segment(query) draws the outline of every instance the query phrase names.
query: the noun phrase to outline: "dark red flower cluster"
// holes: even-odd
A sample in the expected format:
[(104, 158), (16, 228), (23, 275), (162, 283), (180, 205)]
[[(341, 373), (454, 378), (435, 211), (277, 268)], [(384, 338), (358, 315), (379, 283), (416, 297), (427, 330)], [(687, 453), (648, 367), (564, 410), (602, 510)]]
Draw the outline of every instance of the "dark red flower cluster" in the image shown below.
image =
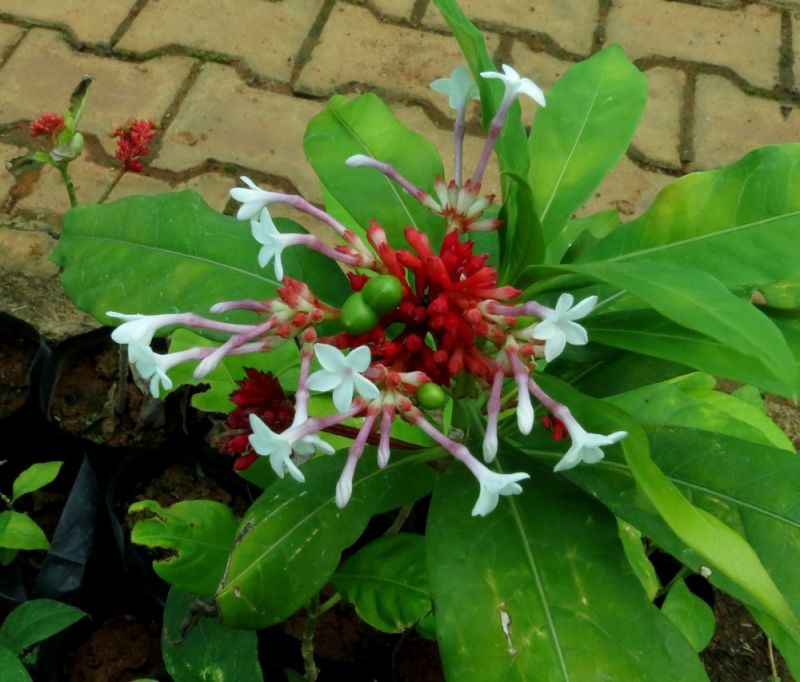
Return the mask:
[(58, 132), (64, 129), (65, 125), (64, 119), (60, 114), (52, 112), (45, 112), (38, 116), (29, 126), (29, 134), (33, 137)]
[[(466, 368), (470, 373), (490, 381), (494, 373), (494, 360), (483, 352), (482, 345), (486, 339), (500, 348), (507, 334), (479, 309), (479, 304), (490, 300), (503, 301), (519, 296), (519, 290), (509, 286), (497, 287), (498, 276), (495, 268), (487, 264), (488, 254), (473, 254), (474, 241), (461, 242), (459, 231), (451, 231), (444, 238), (438, 253), (434, 252), (426, 234), (407, 226), (405, 233), (406, 240), (413, 250), (395, 249), (388, 244), (384, 229), (374, 221), (366, 234), (388, 272), (399, 280), (403, 287), (403, 298), (397, 309), (385, 314), (374, 329), (363, 335), (340, 334), (331, 341), (339, 347), (354, 347), (367, 343), (373, 351), (372, 360), (383, 364), (390, 370), (403, 371), (422, 370), (436, 383), (448, 385), (452, 376)], [(356, 275), (350, 278), (352, 287), (357, 291), (364, 286), (366, 279)], [(392, 325), (402, 325), (401, 330), (390, 339), (386, 334)], [(435, 342), (435, 350), (426, 343), (429, 333)]]
[(275, 432), (280, 433), (290, 426), (294, 417), (294, 405), (285, 395), (279, 382), (272, 374), (251, 368), (245, 368), (246, 376), (238, 382), (239, 388), (230, 394), (230, 399), (237, 405), (226, 418), (225, 426), (231, 431), (220, 439), (219, 448), (224, 453), (238, 456), (233, 465), (236, 470), (246, 470), (259, 456), (251, 449), (248, 437), (252, 432), (249, 422), (249, 414), (255, 414)]
[(147, 145), (158, 133), (153, 122), (144, 119), (136, 120), (122, 128), (115, 130), (114, 135), (117, 139), (117, 145), (116, 158), (123, 162), (125, 170), (138, 173), (143, 172), (144, 168), (141, 158), (150, 154)]

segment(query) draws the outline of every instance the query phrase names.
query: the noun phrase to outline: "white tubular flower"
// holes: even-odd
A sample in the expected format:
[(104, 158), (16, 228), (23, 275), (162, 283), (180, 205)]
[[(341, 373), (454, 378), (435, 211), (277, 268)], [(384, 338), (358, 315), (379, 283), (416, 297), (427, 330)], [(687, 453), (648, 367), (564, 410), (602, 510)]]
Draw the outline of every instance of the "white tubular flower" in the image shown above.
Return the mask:
[(284, 275), (281, 256), (284, 249), (287, 245), (285, 236), (279, 232), (273, 222), (267, 209), (262, 207), (259, 219), (251, 221), (251, 229), (253, 237), (262, 245), (258, 255), (259, 267), (265, 268), (274, 258), (274, 268), (276, 279), (282, 281)]
[(154, 315), (132, 314), (123, 314), (108, 310), (105, 315), (123, 320), (123, 324), (116, 327), (111, 334), (112, 340), (119, 344), (129, 344), (138, 343), (145, 346), (149, 346), (156, 332), (160, 329), (177, 323), (182, 314), (162, 314)]
[(480, 100), (479, 91), (478, 87), (474, 81), (468, 67), (462, 64), (455, 67), (451, 73), (450, 78), (440, 78), (430, 83), (430, 87), (434, 90), (443, 93), (449, 97), (449, 105), (453, 110), (458, 111), (466, 107), (469, 100)]
[(472, 511), (472, 516), (486, 516), (496, 508), (500, 495), (512, 495), (522, 493), (522, 487), (517, 482), (531, 477), (528, 473), (522, 472), (511, 474), (501, 474), (484, 467), (476, 473), (480, 488), (479, 497)]
[(559, 297), (555, 309), (544, 315), (544, 319), (529, 328), (532, 338), (545, 341), (545, 359), (550, 362), (559, 356), (563, 351), (567, 343), (574, 345), (584, 345), (588, 343), (588, 335), (585, 329), (574, 321), (588, 316), (594, 308), (598, 300), (598, 296), (590, 296), (573, 307), (574, 298), (571, 294), (565, 293)]
[(582, 462), (591, 464), (599, 462), (605, 455), (600, 448), (618, 442), (627, 436), (627, 432), (620, 431), (605, 435), (586, 432), (576, 421), (575, 422), (571, 424), (567, 424), (572, 441), (571, 447), (554, 468), (555, 473), (575, 467)]
[(491, 71), (483, 72), (480, 74), (483, 78), (496, 79), (503, 81), (506, 89), (505, 98), (514, 98), (521, 94), (528, 96), (543, 107), (547, 105), (544, 94), (540, 87), (531, 80), (520, 76), (518, 72), (509, 65), (503, 64), (502, 67), (503, 73)]
[(281, 195), (277, 193), (266, 191), (259, 188), (249, 177), (241, 176), (240, 180), (246, 184), (250, 189), (238, 187), (231, 189), (229, 193), (234, 200), (243, 203), (237, 213), (237, 219), (242, 220), (247, 220), (255, 218), (264, 207), (277, 199)]
[(260, 455), (269, 457), (270, 465), (278, 477), (283, 478), (287, 470), (293, 478), (299, 482), (305, 482), (303, 474), (291, 459), (292, 445), (286, 434), (275, 434), (257, 415), (251, 414), (248, 419), (253, 432), (248, 438), (250, 444), (254, 451)]
[(368, 346), (360, 346), (352, 351), (346, 356), (338, 349), (332, 345), (317, 343), (314, 347), (316, 355), (323, 369), (315, 372), (309, 377), (307, 386), (311, 390), (322, 392), (333, 391), (333, 402), (339, 412), (346, 412), (352, 404), (354, 390), (360, 395), (368, 399), (376, 399), (380, 394), (378, 388), (370, 381), (360, 374), (368, 369), (371, 359), (371, 354)]
[(159, 397), (161, 387), (168, 391), (174, 384), (165, 371), (172, 365), (168, 355), (160, 355), (154, 352), (150, 347), (135, 340), (128, 342), (128, 354), (129, 362), (134, 366), (141, 377), (149, 382), (149, 388), (151, 395), (155, 398)]

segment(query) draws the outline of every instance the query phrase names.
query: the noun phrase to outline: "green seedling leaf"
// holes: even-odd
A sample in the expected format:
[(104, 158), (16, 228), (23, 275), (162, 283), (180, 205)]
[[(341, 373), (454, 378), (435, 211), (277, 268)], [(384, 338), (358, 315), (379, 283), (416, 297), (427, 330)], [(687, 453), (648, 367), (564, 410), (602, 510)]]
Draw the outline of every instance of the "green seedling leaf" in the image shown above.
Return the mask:
[(797, 311), (800, 307), (800, 273), (794, 273), (779, 282), (760, 286), (755, 295), (760, 295), (766, 305), (777, 308)]
[(224, 581), (217, 593), (216, 598), (222, 621), (230, 626), (260, 629), (282, 621), (301, 607), (326, 584), (334, 573), (342, 551), (359, 537), (373, 514), (388, 510), (387, 501), (397, 506), (409, 503), (428, 493), (433, 487), (433, 473), (423, 462), (440, 455), (437, 451), (424, 451), (407, 455), (397, 452), (384, 470), (377, 469), (374, 449), (369, 447), (359, 463), (349, 503), (341, 510), (335, 504), (335, 489), (342, 470), (344, 453), (312, 459), (302, 469), (306, 479), (302, 484), (288, 477), (276, 481), (266, 488), (242, 519)]
[(21, 604), (11, 611), (0, 628), (0, 646), (5, 647), (17, 655), (27, 648), (44, 640), (60, 632), (87, 615), (84, 612), (72, 606), (49, 599), (35, 599)]
[(376, 539), (360, 550), (340, 567), (332, 578), (333, 585), (344, 598), (353, 603), (359, 616), (366, 622), (382, 632), (399, 633), (421, 621), (432, 609), (425, 568), (425, 544), (423, 536), (406, 533), (401, 533)]
[(151, 499), (134, 503), (129, 509), (130, 513), (148, 511), (154, 513), (155, 517), (137, 521), (131, 533), (131, 539), (134, 543), (171, 550), (173, 554), (168, 559), (153, 561), (153, 568), (158, 575), (173, 586), (190, 591), (205, 597), (213, 595), (219, 583), (232, 548), (238, 523), (230, 508), (223, 504), (208, 500), (195, 500), (179, 502), (166, 508)]
[(12, 651), (5, 647), (0, 646), (0, 670), (3, 674), (3, 678), (4, 682), (32, 682), (32, 679), (22, 663), (16, 655)]
[(184, 632), (183, 625), (188, 614), (193, 595), (173, 587), (170, 591), (165, 605), (162, 644), (164, 663), (174, 682), (262, 682), (263, 675), (259, 662), (256, 632), (235, 629), (222, 625), (216, 617), (201, 617), (189, 630)]
[(48, 550), (50, 545), (41, 528), (26, 514), (13, 511), (0, 512), (0, 547), (15, 550)]
[(670, 589), (662, 606), (662, 611), (684, 635), (696, 652), (700, 652), (708, 646), (714, 634), (716, 623), (714, 614), (710, 606), (699, 597), (690, 591), (683, 580), (678, 580)]
[[(462, 467), (452, 466), (440, 481), (431, 504), (426, 538), (430, 587), (436, 608), (437, 638), (447, 679), (492, 681), (575, 680), (699, 681), (707, 679), (696, 655), (670, 622), (650, 601), (632, 576), (618, 539), (616, 521), (602, 506), (547, 470), (535, 468), (521, 495), (502, 498), (498, 507), (484, 519), (469, 516), (476, 488), (473, 476)], [(506, 448), (498, 453), (502, 471), (526, 470), (532, 462)]]
[(540, 224), (534, 208), (533, 196), (527, 182), (519, 175), (509, 172), (507, 176), (515, 182), (509, 191), (509, 198), (504, 206), (501, 215), (505, 225), (506, 251), (505, 274), (501, 281), (523, 286), (525, 281), (520, 281), (519, 276), (529, 265), (542, 262), (545, 252), (545, 244)]
[(336, 208), (342, 209), (358, 223), (362, 230), (366, 230), (372, 220), (376, 220), (385, 228), (390, 243), (396, 247), (406, 244), (402, 229), (408, 224), (426, 233), (436, 249), (443, 236), (444, 221), (422, 205), (412, 196), (377, 170), (369, 168), (349, 168), (344, 162), (352, 155), (363, 154), (390, 164), (411, 182), (429, 192), (433, 190), (430, 184), (434, 178), (443, 176), (442, 162), (434, 146), (418, 134), (399, 123), (387, 106), (374, 94), (368, 93), (351, 100), (341, 96), (331, 97), (325, 110), (310, 121), (304, 139), (305, 153), (325, 189), (336, 200)]
[(616, 230), (581, 257), (580, 262), (607, 260), (629, 262), (643, 259), (703, 270), (727, 285), (757, 285), (777, 282), (796, 273), (800, 255), (800, 241), (796, 238), (800, 223), (800, 194), (795, 189), (800, 179), (800, 143), (762, 147), (750, 153), (732, 165), (714, 171), (690, 174), (673, 182), (661, 191), (654, 203), (642, 216)]
[(64, 462), (50, 462), (38, 463), (33, 465), (19, 474), (13, 484), (12, 495), (12, 505), (22, 496), (40, 489), (55, 480)]
[(650, 602), (654, 600), (661, 586), (653, 565), (645, 552), (641, 533), (635, 527), (617, 518), (618, 533), (625, 555), (631, 568), (644, 589)]
[(87, 101), (89, 89), (93, 81), (93, 77), (88, 75), (83, 75), (80, 81), (71, 94), (70, 99), (69, 108), (65, 115), (66, 130), (70, 138), (75, 134), (84, 110)]
[(607, 173), (625, 153), (644, 111), (647, 98), (647, 80), (626, 56), (618, 45), (611, 45), (586, 60), (570, 67), (547, 94), (547, 106), (537, 112), (529, 140), (530, 168), (529, 178), (546, 243), (557, 243), (548, 253), (547, 262), (557, 262), (567, 240), (561, 233), (569, 230), (568, 219), (588, 199)]

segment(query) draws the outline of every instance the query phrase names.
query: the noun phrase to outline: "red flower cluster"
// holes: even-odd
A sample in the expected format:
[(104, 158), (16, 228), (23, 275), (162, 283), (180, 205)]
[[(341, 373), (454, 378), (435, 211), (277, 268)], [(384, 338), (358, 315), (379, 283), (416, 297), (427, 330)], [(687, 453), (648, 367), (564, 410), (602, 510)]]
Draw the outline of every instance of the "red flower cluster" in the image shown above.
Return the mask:
[(117, 145), (116, 158), (123, 162), (125, 171), (140, 173), (144, 171), (144, 166), (140, 159), (149, 154), (148, 144), (158, 133), (153, 122), (144, 119), (140, 119), (133, 122), (125, 127), (115, 130), (114, 135), (117, 139)]
[(251, 449), (248, 437), (252, 432), (249, 422), (249, 414), (255, 414), (275, 432), (282, 432), (291, 425), (294, 415), (294, 406), (284, 393), (277, 379), (271, 374), (251, 368), (246, 368), (246, 377), (238, 382), (239, 388), (230, 394), (230, 399), (237, 405), (226, 418), (225, 426), (232, 431), (219, 440), (219, 448), (224, 453), (238, 456), (233, 465), (236, 470), (246, 470), (259, 456)]
[(65, 125), (64, 119), (60, 114), (52, 112), (45, 112), (38, 116), (29, 126), (29, 134), (33, 137), (58, 132), (64, 129)]
[(552, 433), (553, 440), (557, 442), (568, 436), (568, 429), (562, 420), (552, 415), (545, 415), (540, 420), (543, 426)]
[[(494, 361), (482, 351), (481, 344), (485, 338), (500, 347), (506, 339), (506, 333), (484, 314), (477, 306), (486, 300), (510, 300), (521, 293), (511, 286), (497, 287), (497, 271), (486, 263), (487, 254), (474, 255), (472, 240), (461, 242), (459, 231), (451, 231), (444, 238), (438, 254), (434, 252), (426, 235), (408, 226), (405, 231), (406, 240), (414, 251), (391, 248), (381, 226), (374, 221), (367, 232), (369, 239), (389, 273), (397, 278), (403, 286), (403, 298), (397, 309), (385, 314), (374, 329), (363, 335), (340, 334), (331, 341), (339, 347), (354, 347), (367, 343), (373, 351), (372, 360), (398, 372), (422, 370), (436, 383), (448, 385), (452, 376), (466, 368), (470, 373), (490, 381), (494, 373)], [(349, 278), (355, 291), (361, 290), (367, 279), (354, 274)], [(402, 330), (390, 340), (385, 331), (395, 324), (403, 325)], [(436, 351), (425, 342), (429, 333), (435, 341)]]

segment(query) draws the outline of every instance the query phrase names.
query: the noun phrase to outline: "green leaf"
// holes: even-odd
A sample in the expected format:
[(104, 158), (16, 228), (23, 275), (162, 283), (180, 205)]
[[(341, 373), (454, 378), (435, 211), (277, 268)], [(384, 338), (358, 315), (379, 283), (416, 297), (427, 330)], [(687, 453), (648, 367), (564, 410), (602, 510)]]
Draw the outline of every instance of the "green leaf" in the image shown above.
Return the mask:
[(433, 488), (433, 473), (423, 462), (438, 456), (437, 450), (405, 455), (397, 452), (384, 470), (378, 470), (371, 447), (360, 460), (354, 481), (352, 498), (342, 510), (336, 506), (334, 497), (336, 484), (344, 464), (343, 451), (331, 457), (318, 457), (306, 463), (303, 469), (306, 481), (302, 484), (290, 478), (279, 479), (269, 486), (250, 508), (242, 520), (225, 579), (216, 596), (222, 620), (232, 626), (260, 629), (282, 621), (303, 605), (327, 583), (335, 571), (341, 552), (359, 537), (373, 514), (388, 510), (387, 500), (393, 505), (409, 503), (428, 493)]
[(800, 226), (800, 194), (795, 189), (800, 179), (800, 144), (770, 146), (755, 150), (730, 166), (704, 173), (693, 173), (677, 180), (662, 190), (651, 207), (639, 218), (622, 226), (581, 257), (581, 262), (604, 260), (625, 261), (644, 259), (704, 270), (727, 285), (766, 284), (779, 281), (796, 272), (800, 254), (797, 231)]
[[(570, 67), (547, 94), (547, 106), (537, 112), (529, 140), (530, 167), (529, 180), (547, 243), (558, 239), (572, 214), (588, 199), (607, 173), (625, 153), (644, 110), (647, 98), (647, 80), (617, 45), (610, 45), (588, 59)], [(549, 255), (548, 262), (554, 262), (560, 246)]]
[(374, 628), (387, 633), (399, 633), (413, 626), (424, 618), (432, 609), (425, 568), (425, 542), (423, 536), (409, 533), (402, 533), (379, 538), (364, 547), (342, 565), (332, 578), (333, 585), (344, 598), (353, 603), (359, 616)]
[[(248, 224), (214, 211), (193, 191), (185, 191), (152, 196), (132, 196), (108, 204), (79, 206), (65, 214), (63, 232), (52, 258), (64, 270), (62, 281), (72, 301), (81, 309), (110, 324), (118, 322), (105, 316), (106, 311), (148, 314), (179, 310), (207, 314), (210, 306), (220, 301), (250, 298), (263, 299), (274, 297), (278, 285), (271, 267), (259, 269), (257, 259), (259, 245), (252, 237)], [(349, 288), (342, 272), (333, 261), (308, 249), (296, 247), (284, 252), (284, 267), (287, 276), (306, 281), (323, 300), (334, 305), (343, 301)], [(275, 223), (282, 232), (301, 229), (291, 221), (276, 218)], [(252, 313), (234, 312), (221, 317), (239, 321), (253, 321)]]
[[(777, 377), (753, 356), (675, 324), (651, 311), (627, 311), (590, 318), (585, 325), (592, 342), (637, 352), (670, 361), (679, 361), (684, 364), (726, 378), (754, 385), (762, 389), (790, 398), (800, 392), (800, 384), (788, 385), (784, 377)], [(784, 339), (792, 345), (785, 328), (778, 327), (784, 334)], [(792, 374), (792, 365), (798, 367), (796, 360), (788, 366), (788, 373)]]
[(57, 476), (63, 463), (55, 461), (35, 464), (20, 473), (13, 484), (12, 499), (12, 505), (23, 495), (36, 491), (52, 482)]
[(661, 586), (653, 565), (645, 552), (641, 532), (621, 519), (617, 519), (618, 533), (628, 563), (647, 594), (648, 600), (654, 601)]
[(0, 628), (0, 646), (5, 647), (18, 655), (25, 649), (50, 637), (65, 629), (85, 616), (84, 612), (72, 606), (48, 599), (35, 599), (21, 604), (11, 611)]
[(153, 568), (158, 575), (173, 586), (204, 596), (213, 595), (219, 583), (233, 545), (238, 522), (227, 505), (209, 500), (182, 501), (165, 508), (152, 500), (143, 500), (130, 505), (129, 513), (148, 511), (154, 513), (155, 517), (137, 521), (131, 533), (131, 539), (134, 543), (171, 550), (169, 558), (153, 561)]
[(661, 314), (687, 328), (705, 335), (748, 356), (775, 380), (782, 382), (786, 391), (792, 391), (798, 380), (794, 359), (783, 335), (769, 318), (751, 304), (735, 296), (718, 281), (704, 272), (654, 262), (640, 261), (636, 263), (608, 262), (566, 267), (622, 288), (644, 301)]
[(10, 511), (0, 512), (0, 547), (19, 550), (46, 550), (50, 547), (49, 543), (42, 530), (27, 514)]
[(763, 405), (756, 407), (731, 395), (714, 390), (715, 379), (708, 374), (694, 373), (656, 384), (645, 386), (609, 398), (609, 402), (625, 410), (641, 424), (652, 425), (670, 425), (707, 430), (732, 436), (763, 445), (770, 445), (795, 453), (792, 442), (780, 428), (766, 416)]
[(14, 653), (5, 647), (0, 646), (0, 671), (2, 671), (4, 676), (3, 678), (4, 682), (32, 682), (32, 679), (22, 663)]
[[(299, 373), (299, 351), (296, 344), (291, 340), (282, 344), (273, 350), (241, 355), (230, 355), (225, 357), (215, 369), (200, 379), (193, 377), (194, 364), (183, 363), (170, 370), (169, 374), (175, 388), (182, 385), (209, 385), (209, 390), (192, 396), (192, 405), (199, 410), (221, 413), (226, 413), (236, 407), (229, 397), (238, 387), (237, 381), (245, 377), (245, 368), (252, 368), (275, 374), (286, 392), (296, 389)], [(180, 329), (171, 334), (169, 352), (176, 352), (198, 346), (214, 346), (219, 345), (186, 329)]]
[(662, 611), (675, 625), (683, 634), (698, 653), (707, 647), (714, 634), (716, 623), (714, 614), (710, 606), (699, 597), (690, 591), (683, 580), (678, 580), (670, 589), (662, 606)]
[(89, 89), (93, 81), (93, 77), (89, 75), (83, 75), (78, 84), (74, 89), (70, 96), (69, 108), (65, 115), (65, 120), (70, 139), (76, 132), (84, 109), (87, 101)]
[(547, 247), (547, 263), (559, 263), (567, 255), (566, 260), (573, 261), (601, 239), (609, 234), (621, 224), (618, 209), (611, 209), (580, 218), (571, 218), (560, 233)]
[(175, 682), (260, 682), (264, 679), (259, 663), (257, 633), (225, 627), (215, 618), (202, 616), (183, 638), (182, 626), (189, 611), (192, 594), (172, 587), (165, 603), (162, 648), (164, 661), (167, 671)]
[(348, 214), (365, 230), (374, 219), (385, 228), (390, 243), (396, 247), (405, 245), (403, 227), (410, 225), (426, 233), (436, 248), (444, 234), (444, 220), (423, 206), (412, 196), (377, 170), (369, 168), (348, 168), (344, 161), (354, 154), (364, 154), (390, 164), (411, 182), (425, 191), (431, 191), (433, 179), (443, 175), (442, 163), (434, 146), (418, 134), (402, 125), (376, 95), (369, 93), (350, 100), (338, 95), (330, 99), (327, 108), (309, 122), (304, 139), (305, 153), (325, 189)]
[[(619, 543), (615, 520), (603, 507), (551, 472), (536, 469), (521, 495), (502, 499), (497, 509), (483, 519), (469, 516), (476, 488), (474, 478), (462, 467), (453, 465), (439, 482), (430, 509), (427, 537), (429, 581), (436, 608), (437, 637), (447, 678), (455, 680), (507, 681), (596, 680), (705, 680), (703, 669), (691, 648), (646, 596), (633, 577)], [(498, 454), (504, 472), (530, 468), (524, 457), (505, 449)]]
[(517, 174), (509, 172), (505, 174), (515, 182), (509, 193), (509, 200), (504, 204), (501, 216), (505, 226), (506, 254), (504, 274), (501, 281), (517, 285), (525, 283), (519, 280), (519, 276), (529, 265), (541, 263), (544, 257), (545, 245), (540, 224), (535, 211), (531, 190), (527, 182)]
[(780, 281), (758, 287), (758, 292), (763, 298), (765, 304), (771, 307), (797, 311), (796, 310), (800, 309), (800, 272), (797, 272)]

